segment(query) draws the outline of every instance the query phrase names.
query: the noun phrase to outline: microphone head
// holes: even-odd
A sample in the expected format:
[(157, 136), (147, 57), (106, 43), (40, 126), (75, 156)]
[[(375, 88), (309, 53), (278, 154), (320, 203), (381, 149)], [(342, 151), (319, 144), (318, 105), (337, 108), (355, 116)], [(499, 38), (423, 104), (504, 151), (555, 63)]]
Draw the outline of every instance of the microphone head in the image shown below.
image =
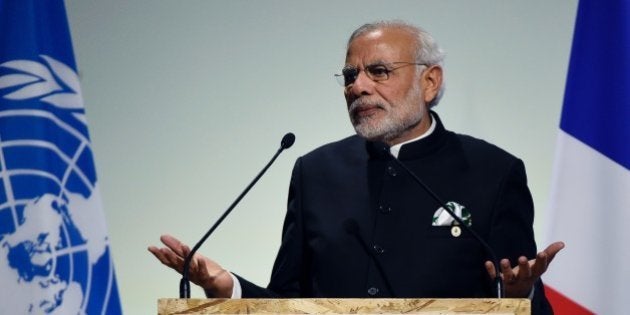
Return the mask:
[(294, 143), (295, 141), (295, 136), (294, 134), (289, 132), (290, 133), (285, 134), (281, 141), (281, 148), (284, 149), (290, 148)]

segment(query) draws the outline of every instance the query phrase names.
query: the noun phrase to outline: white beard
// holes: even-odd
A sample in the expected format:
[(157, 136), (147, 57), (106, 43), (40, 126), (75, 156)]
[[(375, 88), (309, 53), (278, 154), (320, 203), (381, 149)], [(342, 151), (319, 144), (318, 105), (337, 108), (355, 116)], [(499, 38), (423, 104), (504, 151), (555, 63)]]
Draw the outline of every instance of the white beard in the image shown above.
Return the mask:
[[(403, 101), (395, 107), (381, 100), (371, 101), (367, 98), (359, 98), (352, 102), (349, 108), (350, 118), (355, 130), (358, 135), (371, 141), (388, 141), (399, 137), (406, 131), (411, 129), (419, 124), (424, 115), (424, 111), (422, 109), (425, 105), (422, 99), (422, 92), (418, 84), (408, 91)], [(358, 117), (353, 113), (356, 109), (367, 105), (375, 105), (380, 109), (385, 111), (385, 116), (381, 118), (372, 116)], [(419, 95), (419, 103), (413, 99)]]

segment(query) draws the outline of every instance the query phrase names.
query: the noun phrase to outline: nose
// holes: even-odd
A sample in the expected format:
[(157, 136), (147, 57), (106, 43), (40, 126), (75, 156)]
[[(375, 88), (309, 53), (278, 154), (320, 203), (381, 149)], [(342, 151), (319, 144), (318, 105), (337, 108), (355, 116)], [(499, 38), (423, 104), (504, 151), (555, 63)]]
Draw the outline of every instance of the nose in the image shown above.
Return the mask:
[(346, 87), (346, 94), (355, 96), (368, 95), (372, 94), (375, 82), (366, 75), (365, 70), (361, 70), (363, 71), (359, 71), (355, 80), (353, 83)]

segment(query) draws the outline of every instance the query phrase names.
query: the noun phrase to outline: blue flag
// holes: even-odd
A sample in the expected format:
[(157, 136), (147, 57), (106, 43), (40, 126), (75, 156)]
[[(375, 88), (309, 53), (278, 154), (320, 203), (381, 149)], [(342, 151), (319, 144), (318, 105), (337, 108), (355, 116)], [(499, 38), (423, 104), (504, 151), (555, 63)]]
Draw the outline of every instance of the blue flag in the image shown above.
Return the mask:
[(0, 314), (121, 314), (121, 309), (99, 190), (77, 72), (63, 0), (0, 0), (0, 278), (2, 282), (0, 293)]
[(630, 253), (628, 247), (630, 237), (630, 140), (630, 0), (580, 0), (578, 9), (559, 132), (548, 220), (548, 242), (563, 240), (567, 247), (558, 254), (544, 277), (547, 286), (546, 293), (557, 314), (627, 314), (630, 288)]
[(608, 0), (604, 1), (587, 0), (580, 1), (567, 80), (560, 128), (622, 166), (630, 170), (630, 109), (630, 0)]

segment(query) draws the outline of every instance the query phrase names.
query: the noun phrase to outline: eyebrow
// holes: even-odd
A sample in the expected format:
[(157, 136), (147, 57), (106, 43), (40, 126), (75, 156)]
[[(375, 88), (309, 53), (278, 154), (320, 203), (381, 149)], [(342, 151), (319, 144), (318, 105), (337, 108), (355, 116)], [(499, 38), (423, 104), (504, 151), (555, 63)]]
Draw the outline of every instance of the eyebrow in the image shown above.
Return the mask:
[[(386, 65), (392, 64), (392, 62), (388, 62), (378, 59), (380, 60), (377, 60), (367, 63), (366, 66)], [(354, 69), (359, 68), (355, 65), (348, 64), (344, 65), (343, 69), (347, 69), (350, 68)]]

